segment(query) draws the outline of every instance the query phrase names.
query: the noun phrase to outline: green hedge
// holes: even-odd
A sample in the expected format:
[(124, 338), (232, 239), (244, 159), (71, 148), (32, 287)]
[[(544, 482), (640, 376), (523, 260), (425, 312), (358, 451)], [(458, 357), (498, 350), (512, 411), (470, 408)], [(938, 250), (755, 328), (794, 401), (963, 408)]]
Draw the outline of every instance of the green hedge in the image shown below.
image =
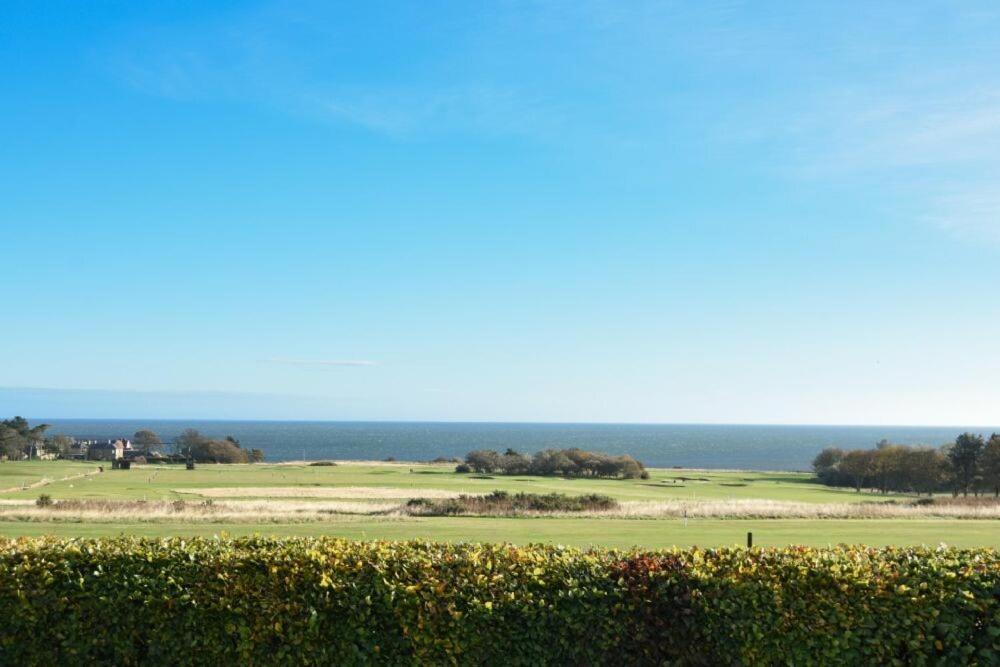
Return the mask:
[(102, 540), (0, 540), (0, 664), (208, 664), (225, 659), (230, 664), (806, 664), (811, 663), (1000, 664), (1000, 556), (993, 550), (833, 548), (678, 550), (654, 552), (580, 551), (551, 546), (466, 545), (342, 541), (333, 539), (150, 540), (123, 538)]

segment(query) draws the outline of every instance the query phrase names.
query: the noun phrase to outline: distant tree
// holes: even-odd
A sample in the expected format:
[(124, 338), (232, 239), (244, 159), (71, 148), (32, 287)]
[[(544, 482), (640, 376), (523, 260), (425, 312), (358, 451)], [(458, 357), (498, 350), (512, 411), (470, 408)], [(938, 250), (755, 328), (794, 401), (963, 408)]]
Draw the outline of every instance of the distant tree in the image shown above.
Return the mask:
[(0, 425), (17, 432), (21, 436), (34, 442), (42, 441), (44, 433), (50, 426), (46, 424), (41, 424), (31, 428), (29, 421), (20, 416), (15, 416), (14, 418), (0, 422)]
[(483, 473), (499, 472), (505, 474), (527, 474), (547, 476), (560, 475), (573, 477), (642, 478), (646, 472), (642, 463), (627, 455), (617, 456), (574, 448), (563, 450), (548, 449), (538, 452), (529, 458), (512, 449), (508, 449), (502, 456), (493, 450), (477, 450), (468, 453), (464, 463), (457, 468), (455, 472), (472, 471)]
[(500, 459), (499, 469), (506, 474), (524, 474), (528, 472), (532, 461), (527, 457), (512, 449), (508, 449)]
[(833, 485), (839, 485), (843, 476), (839, 469), (839, 465), (844, 456), (843, 450), (835, 447), (827, 447), (820, 452), (814, 459), (812, 465), (813, 470), (822, 483)]
[(640, 479), (638, 478), (648, 479), (648, 474), (645, 469), (643, 464), (630, 456), (624, 456), (616, 457), (615, 463), (615, 467), (613, 471), (613, 476), (617, 477), (619, 476), (626, 479)]
[(501, 457), (496, 451), (488, 450), (475, 450), (468, 453), (465, 460), (466, 464), (474, 471), (478, 473), (491, 473), (499, 469), (501, 464)]
[(957, 437), (955, 443), (948, 448), (947, 457), (952, 470), (956, 486), (956, 492), (960, 492), (966, 497), (970, 489), (976, 490), (978, 468), (985, 443), (982, 436), (966, 432)]
[(850, 481), (859, 493), (863, 485), (873, 477), (874, 469), (874, 450), (852, 450), (846, 452), (839, 465), (839, 469)]
[(563, 451), (554, 449), (548, 449), (536, 453), (532, 459), (530, 470), (531, 474), (545, 476), (566, 475), (575, 469), (575, 465)]
[(240, 441), (233, 436), (229, 435), (230, 436), (226, 436), (225, 440), (230, 443), (238, 447), (240, 447), (241, 446)]
[(227, 440), (203, 440), (192, 448), (192, 457), (199, 462), (226, 463), (247, 463), (249, 459), (248, 452)]
[(911, 488), (918, 493), (932, 493), (943, 485), (947, 477), (947, 462), (941, 451), (927, 447), (921, 447), (908, 450), (905, 465), (908, 476), (908, 481)]
[(886, 493), (890, 490), (909, 490), (910, 483), (908, 478), (907, 459), (908, 448), (903, 446), (889, 444), (876, 449), (872, 457), (872, 472), (875, 484), (879, 491)]
[(568, 474), (573, 474), (577, 476), (597, 476), (599, 463), (598, 459), (593, 453), (577, 448), (571, 448), (562, 451), (565, 455), (573, 463), (573, 468), (565, 472)]
[(44, 432), (50, 427), (46, 424), (42, 424), (32, 427), (26, 419), (20, 416), (0, 422), (0, 453), (12, 459), (21, 458), (33, 446), (37, 447), (42, 445), (44, 441)]
[(893, 444), (883, 440), (873, 449), (861, 449), (844, 451), (834, 448), (826, 448), (816, 456), (813, 462), (813, 469), (821, 483), (833, 486), (852, 486), (859, 491), (865, 484), (882, 492), (903, 492), (930, 493), (943, 489), (954, 477), (944, 451), (928, 447), (914, 447)]
[(136, 432), (133, 437), (133, 442), (135, 445), (148, 448), (154, 446), (162, 445), (162, 441), (158, 434), (151, 430), (145, 429)]
[(45, 451), (64, 457), (70, 457), (72, 447), (75, 443), (75, 439), (69, 436), (62, 434), (55, 434), (45, 440)]
[(175, 438), (173, 445), (175, 453), (188, 457), (193, 456), (194, 451), (209, 440), (203, 436), (196, 429), (188, 428)]
[(1000, 498), (1000, 434), (994, 432), (986, 444), (982, 453), (981, 460), (981, 468), (983, 479), (989, 486), (993, 488), (995, 496)]
[(255, 463), (259, 463), (264, 461), (265, 457), (264, 452), (260, 449), (256, 448), (252, 448), (249, 453), (250, 462)]

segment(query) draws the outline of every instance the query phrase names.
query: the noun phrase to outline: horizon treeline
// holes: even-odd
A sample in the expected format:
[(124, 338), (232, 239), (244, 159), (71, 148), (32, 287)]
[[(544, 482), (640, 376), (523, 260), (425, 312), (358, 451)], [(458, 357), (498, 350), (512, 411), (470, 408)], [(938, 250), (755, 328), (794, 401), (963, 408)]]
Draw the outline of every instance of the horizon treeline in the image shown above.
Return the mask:
[(883, 492), (910, 492), (921, 493), (948, 492), (965, 495), (992, 492), (1000, 498), (1000, 434), (994, 432), (987, 441), (983, 436), (966, 432), (958, 436), (955, 441), (940, 447), (899, 445), (882, 439), (873, 449), (859, 449), (845, 450), (835, 447), (824, 448), (815, 458), (812, 465), (814, 473), (822, 483), (830, 486), (851, 487), (858, 491), (865, 488)]
[[(164, 443), (158, 434), (149, 429), (141, 429), (132, 436), (133, 445), (140, 449), (150, 452), (169, 445), (174, 456), (207, 463), (254, 463), (264, 461), (264, 452), (256, 448), (243, 448), (239, 440), (232, 436), (219, 439), (203, 436), (198, 430), (188, 428), (170, 443)], [(62, 434), (46, 436), (48, 424), (31, 425), (28, 420), (19, 415), (10, 419), (0, 420), (0, 458), (14, 460), (31, 456), (32, 448), (60, 458), (69, 458), (76, 438)]]
[(204, 436), (196, 429), (188, 428), (173, 441), (175, 453), (198, 462), (210, 463), (254, 463), (264, 461), (264, 455), (261, 449), (244, 449), (239, 440), (232, 436), (228, 436), (224, 439), (215, 439)]
[(49, 424), (39, 424), (35, 426), (31, 426), (28, 420), (21, 416), (16, 416), (12, 418), (0, 421), (0, 457), (8, 459), (14, 459), (23, 455), (33, 447), (40, 447), (45, 441), (45, 431), (49, 428)]
[(503, 454), (493, 450), (475, 450), (468, 453), (464, 462), (456, 467), (456, 472), (496, 473), (509, 475), (522, 474), (551, 476), (637, 479), (649, 477), (644, 465), (629, 455), (614, 456), (599, 452), (593, 452), (575, 448), (565, 449), (548, 449), (540, 451), (530, 457), (510, 448)]

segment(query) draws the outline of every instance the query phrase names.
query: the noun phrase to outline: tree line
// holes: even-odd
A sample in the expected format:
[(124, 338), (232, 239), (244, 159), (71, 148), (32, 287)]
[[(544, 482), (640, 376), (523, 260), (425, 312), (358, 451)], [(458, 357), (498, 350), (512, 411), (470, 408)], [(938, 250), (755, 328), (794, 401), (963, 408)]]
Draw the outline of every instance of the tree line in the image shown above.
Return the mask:
[(203, 436), (198, 430), (189, 428), (174, 440), (175, 453), (198, 462), (227, 463), (251, 463), (262, 462), (264, 458), (263, 451), (256, 448), (246, 449), (242, 447), (240, 441), (232, 436), (227, 436), (223, 439), (214, 439)]
[(1000, 498), (1000, 434), (994, 432), (987, 441), (982, 435), (963, 433), (953, 442), (939, 448), (893, 444), (883, 439), (872, 449), (843, 450), (835, 447), (825, 448), (813, 461), (813, 469), (819, 480), (826, 485), (854, 487), (859, 492), (863, 487), (883, 492), (902, 492), (929, 493), (946, 491), (964, 495), (991, 492)]
[(49, 427), (46, 423), (33, 426), (24, 418), (20, 416), (16, 416), (11, 419), (0, 420), (0, 455), (10, 459), (22, 458), (32, 447), (41, 448), (45, 440), (45, 432)]
[(649, 476), (642, 463), (627, 455), (614, 456), (602, 453), (572, 448), (568, 449), (547, 449), (528, 456), (509, 448), (502, 454), (493, 450), (475, 450), (468, 453), (464, 462), (456, 467), (456, 472), (465, 473), (472, 472), (489, 474), (493, 473), (513, 475), (520, 474), (573, 477), (645, 479)]
[[(0, 456), (14, 460), (32, 456), (32, 450), (52, 454), (58, 457), (69, 458), (72, 454), (71, 450), (77, 441), (72, 437), (61, 434), (46, 436), (49, 425), (43, 424), (32, 426), (27, 419), (18, 416), (0, 421)], [(264, 452), (256, 448), (243, 448), (239, 440), (232, 436), (227, 436), (223, 439), (216, 439), (204, 436), (196, 429), (187, 429), (169, 444), (174, 458), (192, 459), (197, 462), (230, 463), (248, 463), (263, 462)], [(166, 446), (158, 434), (148, 429), (141, 429), (132, 436), (133, 446), (147, 453), (153, 453)]]

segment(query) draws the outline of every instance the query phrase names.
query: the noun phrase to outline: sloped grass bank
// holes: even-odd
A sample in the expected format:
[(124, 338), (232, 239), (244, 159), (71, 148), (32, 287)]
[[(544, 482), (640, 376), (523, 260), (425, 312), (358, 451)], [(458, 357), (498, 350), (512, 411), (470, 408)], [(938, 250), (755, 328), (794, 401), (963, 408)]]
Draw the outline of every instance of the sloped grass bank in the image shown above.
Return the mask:
[(352, 542), (334, 539), (144, 539), (60, 540), (49, 538), (0, 541), (0, 612), (6, 623), (0, 639), (0, 663), (21, 665), (93, 662), (120, 664), (207, 664), (225, 660), (249, 664), (660, 664), (665, 661), (689, 664), (806, 664), (815, 663), (996, 664), (1000, 657), (1000, 556), (992, 550), (886, 548), (669, 550), (656, 552), (582, 551), (558, 547), (400, 542)]

